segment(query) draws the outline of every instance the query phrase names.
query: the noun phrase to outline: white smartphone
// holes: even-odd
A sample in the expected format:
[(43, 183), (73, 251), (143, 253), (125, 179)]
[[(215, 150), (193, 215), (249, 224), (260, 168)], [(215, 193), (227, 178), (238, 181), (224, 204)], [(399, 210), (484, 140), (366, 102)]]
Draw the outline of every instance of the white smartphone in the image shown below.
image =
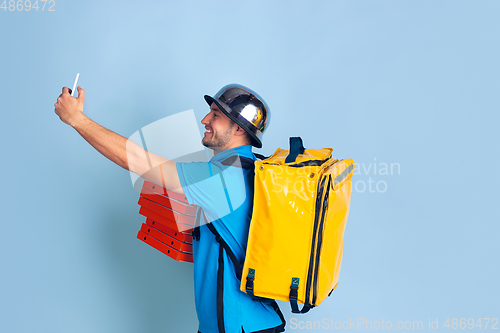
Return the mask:
[(78, 72), (73, 86), (73, 87), (72, 91), (71, 96), (74, 96), (75, 90), (77, 86), (77, 83), (79, 78), (79, 74)]

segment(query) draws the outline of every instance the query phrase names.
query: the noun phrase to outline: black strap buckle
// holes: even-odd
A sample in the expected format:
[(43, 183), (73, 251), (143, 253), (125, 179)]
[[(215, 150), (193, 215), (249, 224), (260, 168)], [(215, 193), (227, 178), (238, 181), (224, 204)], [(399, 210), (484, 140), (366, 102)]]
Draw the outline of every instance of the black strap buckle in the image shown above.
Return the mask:
[(253, 284), (254, 278), (247, 277), (246, 282), (246, 289), (249, 290), (253, 290)]
[(297, 300), (298, 296), (298, 287), (291, 286), (290, 289), (291, 289), (290, 292), (289, 297), (290, 299)]

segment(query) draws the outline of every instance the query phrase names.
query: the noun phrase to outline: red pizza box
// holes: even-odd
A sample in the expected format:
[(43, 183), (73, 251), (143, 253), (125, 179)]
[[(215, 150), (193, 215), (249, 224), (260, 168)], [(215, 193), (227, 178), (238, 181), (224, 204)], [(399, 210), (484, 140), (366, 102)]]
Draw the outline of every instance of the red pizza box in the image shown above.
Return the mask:
[(143, 223), (140, 230), (167, 245), (174, 248), (175, 250), (186, 253), (192, 253), (192, 244), (182, 242), (147, 224)]
[(142, 231), (139, 231), (137, 237), (137, 238), (156, 249), (172, 258), (173, 259), (178, 261), (193, 262), (193, 254), (180, 252), (169, 246), (163, 243), (152, 236), (147, 234)]
[(166, 207), (179, 213), (187, 215), (195, 216), (197, 208), (196, 205), (190, 205), (186, 203), (182, 202), (158, 193), (143, 187), (140, 196)]
[(160, 186), (148, 181), (144, 181), (143, 185), (143, 189), (144, 189), (155, 192), (156, 193), (164, 195), (171, 198), (189, 205), (189, 204), (185, 195), (183, 194), (168, 190)]
[(177, 231), (164, 225), (160, 223), (155, 222), (154, 220), (148, 217), (146, 220), (146, 224), (151, 226), (172, 237), (184, 243), (192, 244), (192, 239), (191, 230), (187, 231)]
[(139, 214), (152, 219), (156, 224), (160, 224), (173, 230), (177, 232), (190, 233), (194, 227), (193, 225), (188, 225), (180, 223), (176, 223), (174, 220), (169, 219), (162, 215), (148, 209), (142, 206), (139, 211)]
[(150, 210), (142, 206), (139, 210), (139, 214), (140, 214), (149, 218), (153, 220), (155, 224), (160, 224), (175, 231), (182, 232), (189, 232), (193, 230), (193, 226), (188, 225), (184, 224), (180, 224), (175, 223), (175, 221), (170, 220), (161, 215)]
[(194, 226), (195, 222), (195, 216), (187, 215), (179, 213), (167, 207), (161, 205), (145, 198), (144, 197), (140, 197), (138, 204), (145, 208), (154, 212), (162, 216), (167, 219), (171, 220), (177, 223), (185, 224), (187, 225)]

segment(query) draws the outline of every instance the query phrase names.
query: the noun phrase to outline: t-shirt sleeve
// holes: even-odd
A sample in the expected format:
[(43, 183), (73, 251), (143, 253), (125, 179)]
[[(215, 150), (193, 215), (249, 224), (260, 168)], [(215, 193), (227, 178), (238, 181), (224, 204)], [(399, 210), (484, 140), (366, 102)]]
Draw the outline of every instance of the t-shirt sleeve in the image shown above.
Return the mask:
[(245, 189), (245, 180), (242, 168), (234, 167), (226, 167), (216, 162), (195, 162), (191, 163), (177, 163), (176, 166), (180, 182), (189, 203), (197, 205), (204, 209), (204, 210), (212, 222), (231, 213), (244, 203), (247, 192)]

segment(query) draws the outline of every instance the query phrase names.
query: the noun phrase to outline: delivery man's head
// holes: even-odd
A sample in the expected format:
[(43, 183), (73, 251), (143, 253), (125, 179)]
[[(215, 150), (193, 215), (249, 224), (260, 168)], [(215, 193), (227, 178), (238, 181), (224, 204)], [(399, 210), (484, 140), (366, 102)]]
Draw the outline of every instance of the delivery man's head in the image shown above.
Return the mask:
[(261, 139), (264, 131), (269, 125), (270, 119), (269, 109), (263, 99), (257, 94), (249, 88), (236, 84), (232, 84), (224, 87), (213, 97), (207, 95), (203, 96), (210, 107), (210, 111), (205, 117), (202, 122), (206, 130), (202, 142), (204, 145), (217, 151), (221, 151), (227, 149), (236, 147), (247, 144), (250, 144), (258, 148), (262, 147)]

